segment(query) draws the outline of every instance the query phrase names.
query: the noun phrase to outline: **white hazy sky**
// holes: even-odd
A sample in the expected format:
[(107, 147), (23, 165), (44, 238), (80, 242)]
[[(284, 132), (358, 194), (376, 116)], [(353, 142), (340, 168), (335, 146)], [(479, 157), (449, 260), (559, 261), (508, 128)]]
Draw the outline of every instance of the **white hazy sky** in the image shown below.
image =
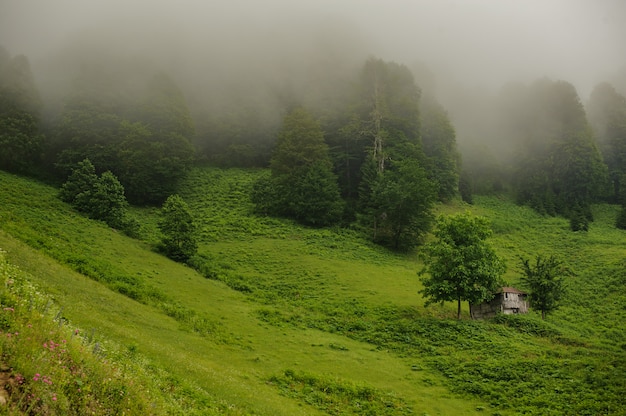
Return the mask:
[[(626, 65), (626, 0), (255, 0), (0, 0), (0, 42), (13, 54), (24, 53), (33, 61), (54, 53), (71, 39), (97, 30), (117, 45), (134, 45), (138, 50), (179, 57), (189, 53), (212, 56), (216, 59), (241, 62), (242, 56), (253, 50), (262, 57), (277, 57), (276, 50), (297, 48), (299, 43), (333, 27), (325, 42), (341, 44), (348, 54), (353, 41), (355, 50), (410, 65), (417, 61), (425, 62), (436, 72), (441, 72), (467, 85), (499, 85), (511, 79), (529, 80), (543, 76), (571, 81), (586, 93), (594, 84)], [(258, 39), (274, 39), (268, 45)]]

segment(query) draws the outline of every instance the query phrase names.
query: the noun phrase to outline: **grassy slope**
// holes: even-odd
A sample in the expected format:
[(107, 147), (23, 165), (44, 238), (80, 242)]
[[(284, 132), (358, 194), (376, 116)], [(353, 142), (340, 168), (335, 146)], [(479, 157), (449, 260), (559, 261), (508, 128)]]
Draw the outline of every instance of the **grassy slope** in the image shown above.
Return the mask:
[[(393, 392), (418, 414), (472, 414), (492, 403), (493, 411), (506, 414), (524, 410), (532, 414), (619, 413), (619, 379), (624, 370), (624, 296), (616, 288), (625, 286), (626, 236), (609, 226), (614, 209), (600, 206), (590, 233), (570, 234), (564, 220), (538, 217), (531, 211), (494, 198), (479, 198), (473, 210), (492, 219), (496, 234), (493, 241), (510, 266), (507, 278), (514, 284), (518, 275), (514, 267), (516, 254), (554, 253), (563, 257), (574, 273), (569, 302), (545, 324), (534, 320), (505, 322), (509, 325), (448, 321), (453, 306), (422, 308), (416, 272), (420, 267), (414, 258), (394, 255), (368, 244), (349, 231), (311, 230), (283, 221), (251, 216), (246, 194), (255, 172), (210, 170), (195, 170), (182, 193), (202, 224), (201, 253), (214, 280), (205, 279), (193, 271), (152, 253), (148, 244), (156, 239), (156, 210), (136, 210), (136, 214), (143, 224), (146, 243), (132, 240), (72, 212), (55, 198), (55, 190), (0, 172), (0, 246), (8, 251), (13, 262), (37, 277), (38, 283), (54, 294), (67, 319), (134, 348), (173, 375), (172, 388), (197, 406), (219, 412), (273, 414), (315, 414), (315, 408), (304, 403), (316, 400), (292, 390), (282, 393), (270, 379), (289, 370), (306, 373), (319, 380), (327, 378)], [(202, 334), (193, 331), (191, 322), (166, 316), (163, 304), (183, 306), (183, 312), (203, 318)], [(99, 284), (42, 255), (44, 253), (101, 279)], [(106, 289), (102, 283), (142, 300), (142, 304)], [(512, 409), (499, 405), (517, 395)], [(465, 210), (467, 206), (442, 207), (442, 211)], [(600, 376), (609, 386), (598, 386)], [(502, 368), (512, 368), (504, 378)], [(582, 404), (569, 403), (576, 396)]]
[[(222, 283), (205, 279), (190, 269), (172, 262), (148, 250), (146, 244), (125, 237), (100, 224), (84, 219), (56, 200), (54, 190), (25, 180), (2, 174), (2, 208), (0, 242), (12, 261), (38, 278), (37, 283), (54, 295), (65, 316), (75, 324), (87, 329), (96, 328), (97, 333), (133, 347), (180, 379), (188, 379), (205, 393), (197, 394), (216, 409), (225, 403), (232, 413), (292, 414), (314, 414), (316, 409), (280, 395), (266, 380), (288, 369), (324, 374), (395, 392), (417, 410), (431, 414), (471, 414), (478, 401), (450, 397), (444, 404), (439, 401), (447, 391), (441, 387), (440, 376), (411, 371), (411, 362), (387, 353), (374, 351), (371, 345), (317, 330), (273, 326), (260, 321), (257, 316), (258, 305)], [(171, 298), (210, 317), (215, 328), (211, 335), (203, 336), (181, 329), (181, 325), (152, 306), (142, 305), (108, 290), (101, 285), (44, 256), (41, 251), (76, 265), (75, 258), (91, 259), (95, 265), (112, 273), (138, 277), (147, 285), (166, 294)], [(269, 256), (272, 244), (255, 243), (265, 246), (265, 253), (256, 250), (253, 239), (249, 239), (248, 244), (233, 250), (226, 241), (215, 250), (228, 253), (228, 259), (245, 265), (244, 269), (253, 268), (253, 263), (242, 261), (242, 251)], [(10, 235), (15, 236), (40, 250), (32, 250)], [(413, 395), (415, 390), (420, 391), (419, 399)], [(290, 258), (288, 250), (280, 256)], [(288, 245), (289, 239), (279, 240)], [(396, 265), (407, 273), (407, 268)], [(274, 240), (261, 238), (261, 242)]]

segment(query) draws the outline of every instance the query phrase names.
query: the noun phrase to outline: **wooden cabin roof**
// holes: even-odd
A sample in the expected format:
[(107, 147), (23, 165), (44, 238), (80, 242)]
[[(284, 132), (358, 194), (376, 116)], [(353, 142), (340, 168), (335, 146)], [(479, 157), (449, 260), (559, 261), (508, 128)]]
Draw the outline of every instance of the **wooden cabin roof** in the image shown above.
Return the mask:
[(496, 293), (508, 293), (521, 294), (526, 295), (527, 293), (513, 287), (503, 287), (499, 289), (498, 290)]

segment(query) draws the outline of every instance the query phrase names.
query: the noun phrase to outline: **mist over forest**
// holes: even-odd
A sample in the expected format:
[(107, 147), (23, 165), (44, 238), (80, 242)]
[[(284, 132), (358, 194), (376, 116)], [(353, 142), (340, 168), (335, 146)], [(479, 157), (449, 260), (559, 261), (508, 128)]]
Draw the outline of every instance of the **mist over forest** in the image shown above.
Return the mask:
[(177, 81), (190, 104), (212, 105), (209, 110), (224, 106), (224, 95), (267, 108), (276, 98), (276, 89), (288, 89), (300, 100), (332, 82), (343, 82), (369, 55), (407, 65), (415, 73), (419, 87), (434, 92), (452, 115), (457, 129), (476, 111), (476, 97), (494, 94), (508, 82), (530, 82), (542, 77), (568, 81), (577, 88), (582, 99), (587, 100), (593, 86), (602, 81), (612, 82), (621, 93), (626, 93), (626, 58), (623, 53), (623, 41), (626, 37), (626, 6), (620, 0), (528, 2), (481, 0), (469, 2), (457, 0), (435, 1), (335, 1), (297, 2), (274, 0), (253, 3), (245, 1), (193, 1), (170, 2), (61, 0), (53, 2), (5, 0), (0, 5), (0, 42), (11, 54), (24, 54), (30, 60), (37, 84), (44, 99), (59, 99), (70, 82), (86, 64), (97, 66), (104, 72), (139, 71), (165, 71)]
[[(422, 175), (435, 184), (433, 193), (443, 202), (465, 187), (479, 193), (513, 190), (519, 202), (529, 204), (542, 213), (589, 216), (588, 203), (599, 200), (621, 203), (624, 169), (624, 96), (626, 92), (626, 55), (622, 52), (626, 35), (626, 3), (618, 0), (588, 1), (377, 1), (195, 1), (165, 2), (4, 0), (0, 6), (0, 53), (7, 114), (17, 109), (22, 116), (5, 121), (5, 129), (28, 136), (2, 164), (8, 170), (33, 173), (33, 163), (62, 181), (76, 164), (88, 156), (98, 171), (111, 170), (121, 180), (131, 203), (159, 203), (176, 190), (176, 183), (192, 163), (200, 162), (226, 166), (277, 168), (275, 151), (289, 135), (285, 130), (289, 120), (321, 131), (323, 158), (337, 177), (340, 197), (347, 203), (343, 218), (356, 219), (358, 212), (377, 202), (363, 199), (364, 186), (374, 193), (367, 166), (371, 163), (382, 175), (387, 160), (391, 171), (420, 183)], [(403, 172), (404, 159), (413, 159), (425, 172)], [(296, 108), (304, 108), (310, 114), (293, 114)], [(298, 217), (293, 211), (278, 213)]]
[(331, 414), (378, 415), (626, 415), (626, 291), (626, 228), (626, 0), (0, 0), (0, 414), (81, 415), (85, 414), (286, 415)]

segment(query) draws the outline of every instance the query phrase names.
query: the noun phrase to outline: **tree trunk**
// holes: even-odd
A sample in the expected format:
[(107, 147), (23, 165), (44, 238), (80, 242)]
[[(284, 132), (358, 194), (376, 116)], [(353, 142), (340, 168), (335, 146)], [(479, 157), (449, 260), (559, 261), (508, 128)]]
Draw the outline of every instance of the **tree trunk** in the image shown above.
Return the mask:
[(544, 310), (541, 311), (542, 316), (542, 320), (545, 320), (546, 311)]
[(459, 296), (458, 300), (457, 311), (457, 319), (460, 319), (461, 315), (461, 300)]
[(375, 71), (374, 76), (374, 108), (372, 112), (372, 116), (374, 120), (374, 137), (373, 156), (377, 163), (378, 173), (382, 173), (384, 169), (383, 138), (381, 132), (382, 113), (381, 104), (382, 97), (381, 96), (378, 74)]

